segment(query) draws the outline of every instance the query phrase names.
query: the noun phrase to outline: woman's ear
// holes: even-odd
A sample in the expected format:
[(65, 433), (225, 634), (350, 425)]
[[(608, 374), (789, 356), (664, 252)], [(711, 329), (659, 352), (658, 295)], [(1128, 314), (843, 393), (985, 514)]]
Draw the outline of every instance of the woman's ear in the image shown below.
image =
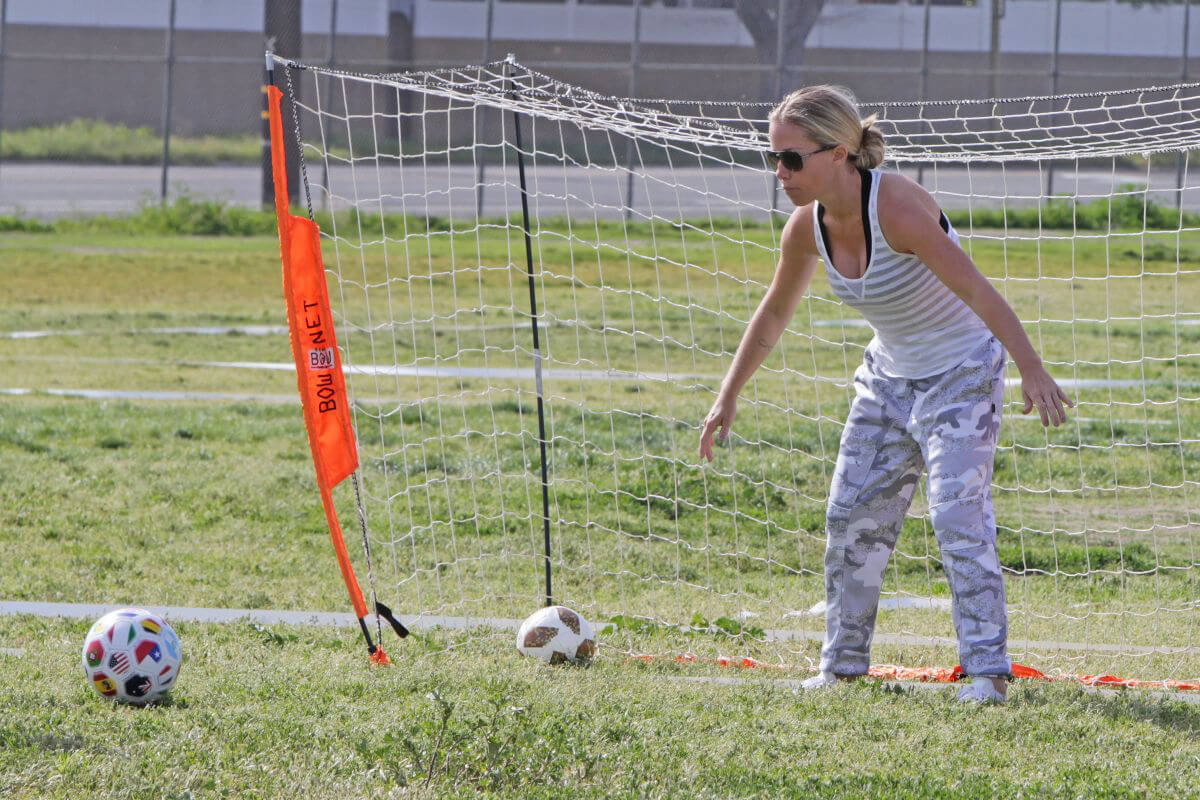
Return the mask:
[(837, 145), (832, 152), (832, 158), (835, 166), (840, 166), (846, 163), (849, 158), (849, 150), (843, 145)]

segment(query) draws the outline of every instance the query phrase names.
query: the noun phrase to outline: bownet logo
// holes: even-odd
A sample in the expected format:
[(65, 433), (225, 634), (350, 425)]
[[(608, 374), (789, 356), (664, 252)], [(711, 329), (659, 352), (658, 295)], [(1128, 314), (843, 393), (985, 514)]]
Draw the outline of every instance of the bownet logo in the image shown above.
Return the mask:
[(334, 368), (334, 349), (331, 347), (322, 349), (309, 349), (307, 362), (309, 370), (329, 370)]

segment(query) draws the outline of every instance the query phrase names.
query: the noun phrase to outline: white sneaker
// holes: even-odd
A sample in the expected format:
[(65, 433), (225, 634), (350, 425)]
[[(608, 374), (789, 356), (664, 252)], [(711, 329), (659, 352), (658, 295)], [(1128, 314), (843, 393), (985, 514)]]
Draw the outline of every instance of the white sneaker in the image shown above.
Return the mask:
[(834, 673), (821, 671), (816, 676), (806, 679), (801, 682), (801, 688), (805, 690), (811, 690), (831, 688), (839, 682), (837, 677)]
[(958, 701), (966, 703), (975, 703), (980, 704), (989, 703), (1006, 703), (1006, 694), (995, 689), (991, 678), (985, 677), (974, 677), (971, 682), (960, 689), (957, 696)]

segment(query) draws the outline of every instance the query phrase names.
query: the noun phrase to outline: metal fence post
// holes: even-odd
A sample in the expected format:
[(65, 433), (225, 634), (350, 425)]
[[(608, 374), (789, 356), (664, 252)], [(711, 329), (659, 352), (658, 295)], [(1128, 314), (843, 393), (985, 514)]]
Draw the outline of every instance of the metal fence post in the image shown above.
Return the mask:
[[(487, 0), (486, 8), (485, 34), (482, 64), (486, 66), (491, 60), (491, 52), (493, 35), (494, 15), (494, 0)], [(477, 222), (482, 218), (484, 202), (484, 191), (485, 165), (482, 159), (478, 159), (478, 149), (477, 152), (476, 190), (477, 200)], [(503, 127), (503, 117), (501, 112), (500, 122)], [(486, 113), (485, 109), (479, 113)]]
[[(633, 0), (634, 9), (633, 38), (631, 48), (629, 94), (630, 98), (636, 97), (638, 89), (638, 77), (640, 61), (641, 20), (642, 0)], [(634, 143), (631, 134), (626, 149), (627, 180), (626, 185), (626, 203), (624, 211), (624, 216), (627, 221), (631, 218), (633, 209), (633, 167)]]
[[(785, 5), (787, 0), (777, 0), (776, 17), (777, 34), (776, 39), (774, 97), (769, 99), (769, 102), (776, 103), (782, 101), (783, 74), (784, 67), (783, 60)], [(768, 176), (771, 198), (771, 213), (778, 211), (778, 194), (779, 182), (774, 172), (770, 172)]]
[[(930, 0), (924, 0), (923, 7), (923, 41), (920, 65), (920, 90), (919, 99), (923, 102), (927, 99), (928, 89), (929, 67), (928, 63), (931, 19), (931, 5)], [(922, 160), (918, 165), (917, 182), (923, 185), (925, 164)], [(922, 104), (922, 114), (925, 108)]]
[(771, 102), (779, 102), (782, 98), (784, 64), (783, 59), (784, 35), (784, 23), (786, 11), (787, 0), (777, 0), (776, 17), (776, 45), (774, 77), (774, 96), (767, 99)]
[[(1187, 83), (1189, 78), (1189, 63), (1190, 11), (1190, 0), (1184, 0), (1183, 39), (1181, 61), (1181, 83)], [(1178, 208), (1182, 209), (1185, 172), (1186, 153), (1180, 152), (1177, 157), (1177, 167), (1176, 174), (1177, 190), (1176, 195)]]
[[(1059, 83), (1059, 75), (1060, 71), (1059, 62), (1061, 39), (1061, 22), (1062, 0), (1055, 0), (1052, 57), (1050, 75), (1050, 92), (1052, 96), (1057, 95)], [(1055, 166), (1052, 160), (1048, 162), (1046, 192), (1046, 198), (1053, 198)], [(1059, 121), (1056, 114), (1052, 121)]]
[(327, 53), (327, 66), (332, 69), (334, 65), (336, 57), (337, 17), (338, 5), (338, 0), (330, 0), (330, 11), (329, 34)]
[(6, 0), (0, 0), (0, 165), (3, 161), (2, 139), (3, 135), (3, 100), (5, 92), (5, 62), (6, 58), (5, 39), (5, 34), (7, 14), (7, 5)]
[(165, 67), (162, 118), (163, 122), (160, 195), (160, 203), (164, 205), (167, 201), (169, 167), (170, 163), (170, 141), (172, 118), (174, 50), (176, 18), (176, 0), (168, 0), (169, 7), (166, 37)]
[[(337, 18), (338, 0), (330, 0), (331, 4), (328, 45), (326, 63), (331, 70), (334, 66), (336, 53)], [(323, 158), (321, 162), (322, 173), (321, 184), (323, 191), (322, 203), (327, 209), (331, 207), (331, 194), (329, 186), (328, 160)], [(324, 82), (325, 86), (325, 102), (329, 102), (329, 96), (331, 91), (332, 77), (327, 75)]]
[(998, 86), (997, 82), (999, 67), (1000, 41), (1000, 21), (1004, 14), (1004, 0), (989, 0), (990, 23), (989, 36), (990, 40), (989, 49), (989, 99), (995, 99), (998, 92)]

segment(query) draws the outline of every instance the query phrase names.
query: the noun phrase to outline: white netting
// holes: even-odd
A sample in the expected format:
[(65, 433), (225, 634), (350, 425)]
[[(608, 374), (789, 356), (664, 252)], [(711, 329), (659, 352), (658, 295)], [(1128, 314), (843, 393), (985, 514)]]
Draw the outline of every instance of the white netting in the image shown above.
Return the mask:
[[(360, 476), (378, 591), (401, 614), (456, 618), (522, 618), (546, 598), (538, 389), (542, 389), (553, 597), (612, 627), (605, 640), (623, 650), (748, 655), (800, 666), (812, 664), (820, 639), (824, 503), (856, 366), (871, 332), (818, 280), (774, 352), (743, 392), (731, 445), (709, 466), (697, 457), (698, 427), (774, 269), (784, 209), (764, 160), (767, 106), (617, 99), (567, 86), (513, 64), (389, 76), (356, 75), (279, 62), (288, 90), (284, 113), (303, 145), (305, 187), (321, 226), (362, 461)], [(1052, 431), (1018, 415), (1017, 388), (1010, 386), (993, 491), (1008, 588), (1013, 659), (1050, 671), (1121, 674), (1155, 680), (1200, 678), (1200, 490), (1200, 190), (1188, 161), (1200, 135), (1200, 84), (1086, 95), (864, 106), (881, 117), (891, 165), (920, 179), (953, 218), (968, 252), (1013, 305), (1049, 367), (1078, 403), (1069, 425)], [(946, 581), (920, 496), (887, 571), (874, 660), (915, 666), (955, 664)], [(527, 259), (532, 262), (540, 349), (534, 350)], [(526, 171), (528, 253), (518, 165)]]

